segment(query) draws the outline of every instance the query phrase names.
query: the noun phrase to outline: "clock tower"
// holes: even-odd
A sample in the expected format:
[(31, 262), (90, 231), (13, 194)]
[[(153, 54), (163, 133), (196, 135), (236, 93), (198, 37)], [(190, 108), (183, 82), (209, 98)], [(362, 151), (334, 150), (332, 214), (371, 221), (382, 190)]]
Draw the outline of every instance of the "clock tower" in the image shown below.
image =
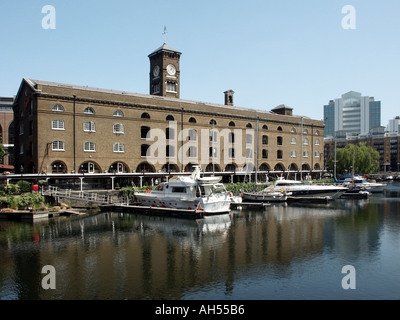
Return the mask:
[(179, 62), (181, 53), (164, 43), (164, 44), (152, 53), (148, 55), (150, 62), (150, 94), (162, 96), (179, 98), (180, 88), (180, 69)]

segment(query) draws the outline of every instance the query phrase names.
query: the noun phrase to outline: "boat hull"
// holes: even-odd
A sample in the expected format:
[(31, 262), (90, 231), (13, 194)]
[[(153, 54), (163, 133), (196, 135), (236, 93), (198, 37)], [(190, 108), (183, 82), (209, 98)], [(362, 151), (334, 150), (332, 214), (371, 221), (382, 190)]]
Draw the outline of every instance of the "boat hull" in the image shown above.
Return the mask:
[(174, 197), (164, 197), (156, 196), (150, 193), (139, 193), (135, 195), (137, 203), (143, 206), (152, 207), (167, 208), (181, 210), (197, 210), (202, 211), (207, 214), (220, 213), (226, 213), (230, 211), (231, 199), (227, 196), (219, 198), (182, 198), (178, 199)]
[(243, 193), (242, 197), (243, 201), (254, 202), (283, 202), (287, 200), (287, 195), (283, 193), (279, 192), (269, 193), (265, 193), (259, 192), (261, 193)]

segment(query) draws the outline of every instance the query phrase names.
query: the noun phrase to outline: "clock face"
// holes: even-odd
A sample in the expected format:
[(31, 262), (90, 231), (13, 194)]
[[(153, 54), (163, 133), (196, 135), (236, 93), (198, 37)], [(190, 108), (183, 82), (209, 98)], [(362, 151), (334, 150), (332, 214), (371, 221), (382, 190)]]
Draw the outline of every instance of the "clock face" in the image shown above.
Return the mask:
[(153, 73), (154, 77), (158, 77), (159, 76), (160, 68), (157, 64), (153, 69)]
[(169, 75), (175, 75), (176, 71), (175, 66), (171, 64), (170, 63), (167, 67), (167, 71)]

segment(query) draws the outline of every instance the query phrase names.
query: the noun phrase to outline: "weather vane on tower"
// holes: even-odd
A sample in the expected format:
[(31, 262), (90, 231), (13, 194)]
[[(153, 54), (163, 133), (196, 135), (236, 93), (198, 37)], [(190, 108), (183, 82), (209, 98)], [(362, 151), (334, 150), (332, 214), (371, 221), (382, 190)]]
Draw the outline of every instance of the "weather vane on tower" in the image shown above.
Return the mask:
[(164, 30), (162, 34), (164, 39), (164, 43), (166, 43), (167, 30), (166, 26), (164, 26)]

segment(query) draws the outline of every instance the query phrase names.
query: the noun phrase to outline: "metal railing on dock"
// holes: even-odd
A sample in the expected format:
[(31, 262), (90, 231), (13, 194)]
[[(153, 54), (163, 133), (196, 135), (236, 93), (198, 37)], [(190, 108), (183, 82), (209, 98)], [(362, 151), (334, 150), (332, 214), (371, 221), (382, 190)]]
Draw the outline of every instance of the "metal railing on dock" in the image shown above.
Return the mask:
[(59, 189), (55, 186), (49, 186), (47, 190), (42, 190), (42, 195), (52, 196), (59, 199), (61, 198), (65, 198), (73, 200), (77, 200), (102, 204), (108, 204), (112, 203), (112, 195), (106, 194), (100, 194), (92, 192), (76, 191), (69, 189)]

